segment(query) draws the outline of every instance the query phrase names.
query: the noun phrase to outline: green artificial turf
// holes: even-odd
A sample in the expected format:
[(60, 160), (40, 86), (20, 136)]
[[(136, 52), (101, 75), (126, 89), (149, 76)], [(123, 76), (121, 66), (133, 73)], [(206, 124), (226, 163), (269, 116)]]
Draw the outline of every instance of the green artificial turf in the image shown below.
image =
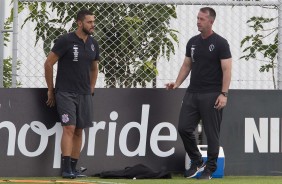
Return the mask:
[[(67, 180), (59, 178), (32, 178), (28, 177), (24, 178), (0, 178), (0, 184), (4, 183), (9, 184), (30, 184), (34, 183), (38, 184), (42, 183), (59, 184), (78, 184), (82, 183), (97, 184), (207, 184), (205, 183), (214, 184), (282, 184), (282, 176), (227, 176), (223, 178), (214, 178), (210, 180), (206, 180), (188, 179), (184, 178), (181, 176), (173, 176), (172, 179), (141, 179), (137, 180), (129, 179), (104, 179), (93, 177), (73, 179), (74, 180)], [(24, 180), (30, 180), (33, 182), (27, 182), (23, 183)], [(67, 182), (60, 182), (65, 181)]]

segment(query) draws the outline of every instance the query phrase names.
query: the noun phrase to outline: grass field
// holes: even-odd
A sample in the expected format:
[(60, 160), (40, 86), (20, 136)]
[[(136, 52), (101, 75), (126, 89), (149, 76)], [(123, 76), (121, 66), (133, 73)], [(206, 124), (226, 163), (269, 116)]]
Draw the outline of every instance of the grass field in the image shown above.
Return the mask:
[(0, 178), (0, 184), (6, 183), (7, 184), (38, 184), (42, 183), (57, 184), (88, 184), (86, 183), (93, 184), (209, 184), (265, 184), (282, 184), (282, 176), (228, 176), (219, 179), (215, 178), (211, 180), (207, 180), (187, 179), (180, 176), (173, 176), (173, 179), (145, 179), (139, 180), (123, 179), (102, 179), (93, 177), (83, 178), (71, 180), (67, 180), (59, 178), (27, 178), (29, 177), (23, 178)]

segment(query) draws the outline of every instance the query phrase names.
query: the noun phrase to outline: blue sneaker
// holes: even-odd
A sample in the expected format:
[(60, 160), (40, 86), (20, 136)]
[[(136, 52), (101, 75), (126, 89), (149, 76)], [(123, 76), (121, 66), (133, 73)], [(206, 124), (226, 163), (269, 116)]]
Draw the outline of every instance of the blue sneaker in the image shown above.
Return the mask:
[(71, 173), (66, 172), (62, 172), (62, 176), (63, 178), (72, 179), (76, 178), (76, 175), (75, 174), (71, 172)]

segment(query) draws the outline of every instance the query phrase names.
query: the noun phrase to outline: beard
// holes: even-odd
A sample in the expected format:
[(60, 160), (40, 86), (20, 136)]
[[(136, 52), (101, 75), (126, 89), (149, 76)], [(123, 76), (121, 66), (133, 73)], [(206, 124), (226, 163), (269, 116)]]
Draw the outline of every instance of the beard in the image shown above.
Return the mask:
[(86, 35), (92, 35), (93, 32), (91, 32), (83, 27), (82, 30)]

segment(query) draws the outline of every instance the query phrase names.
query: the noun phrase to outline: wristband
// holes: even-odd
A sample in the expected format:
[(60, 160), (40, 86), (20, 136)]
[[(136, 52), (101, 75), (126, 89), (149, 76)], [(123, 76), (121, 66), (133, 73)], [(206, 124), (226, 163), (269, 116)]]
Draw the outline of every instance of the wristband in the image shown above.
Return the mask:
[(222, 95), (226, 97), (228, 97), (228, 93), (226, 92), (221, 92)]

